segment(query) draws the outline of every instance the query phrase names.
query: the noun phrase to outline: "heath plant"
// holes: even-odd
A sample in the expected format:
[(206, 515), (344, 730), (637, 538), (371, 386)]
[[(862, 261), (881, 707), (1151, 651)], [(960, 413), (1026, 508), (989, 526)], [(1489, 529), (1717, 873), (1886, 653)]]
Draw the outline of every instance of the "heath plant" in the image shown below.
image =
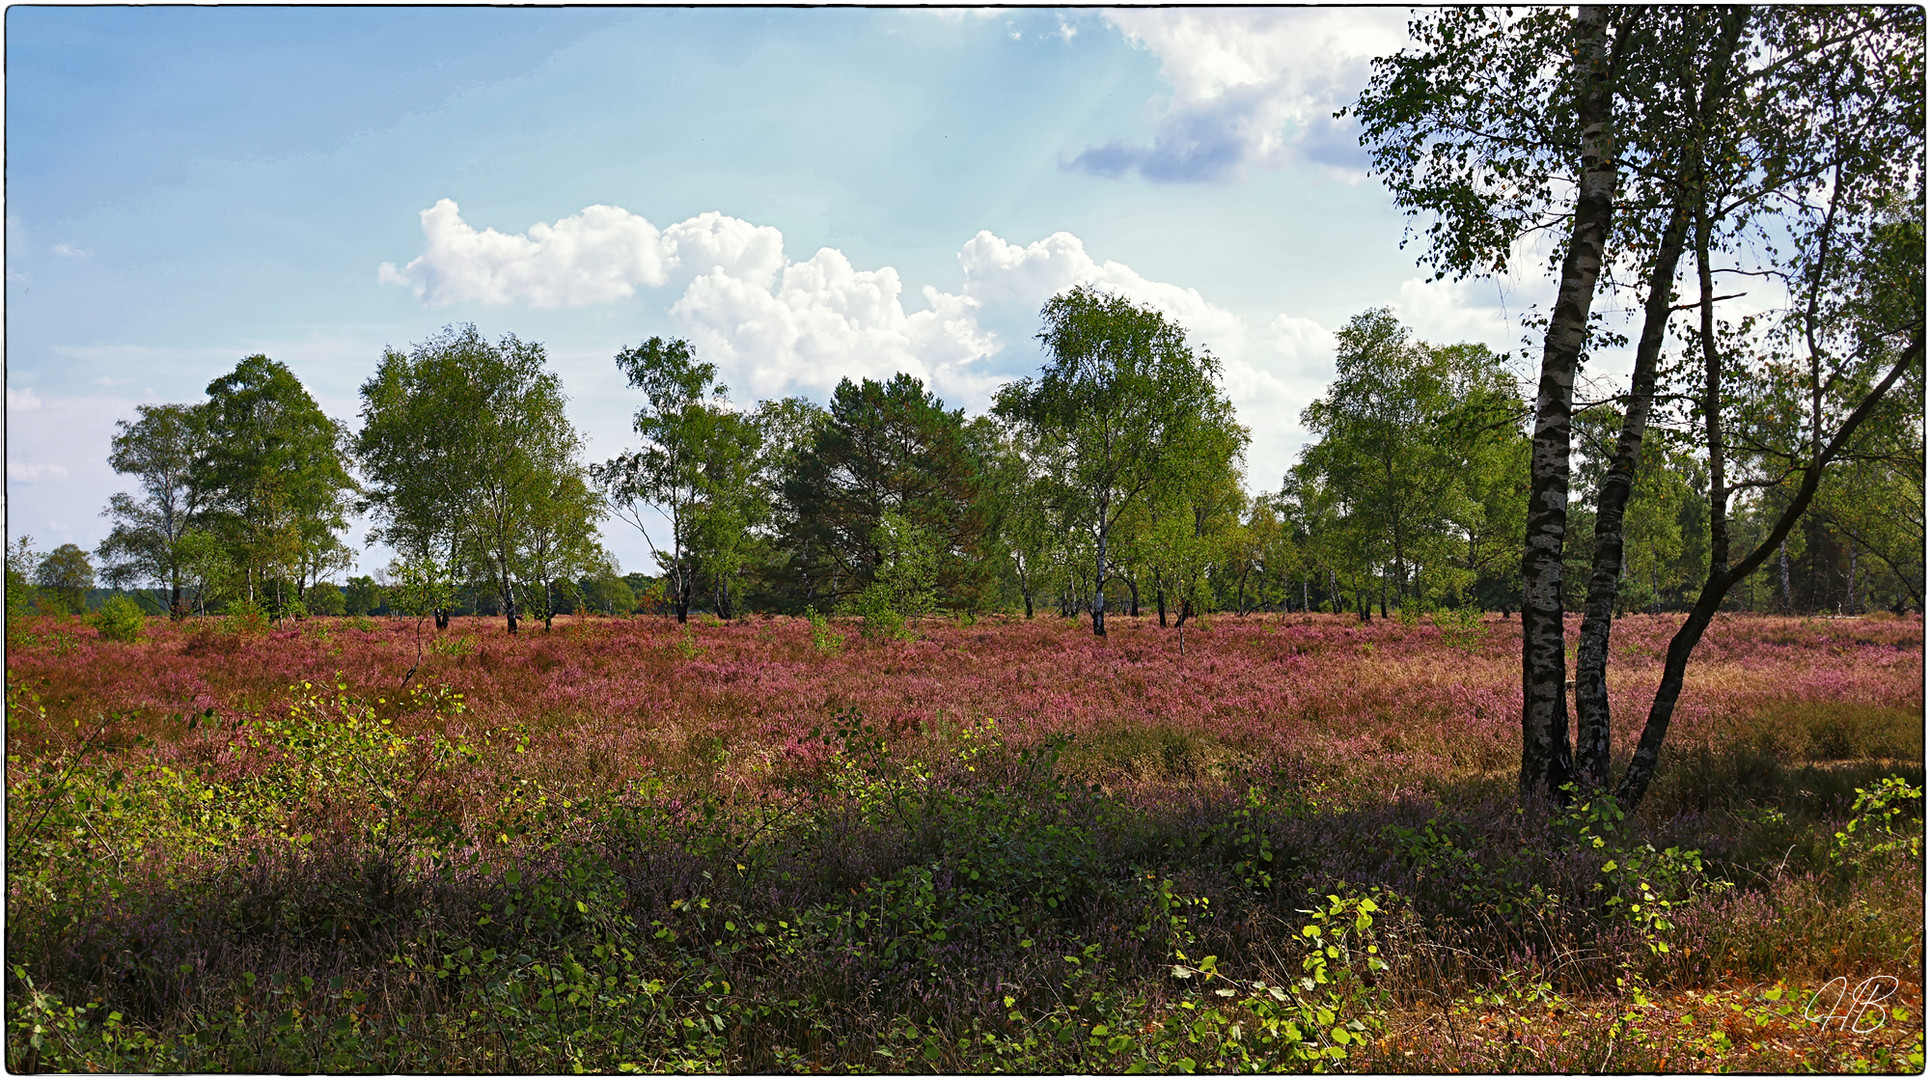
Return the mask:
[[(159, 620), (133, 645), (82, 632), (62, 651), (45, 631), (8, 654), (6, 1063), (15, 1070), (169, 1072), (860, 1072), (1905, 1070), (1921, 1055), (1922, 621), (1725, 618), (1714, 622), (1678, 715), (1680, 742), (1639, 815), (1575, 792), (1566, 808), (1519, 803), (1509, 767), (1519, 752), (1518, 629), (1497, 623), (1470, 649), (1387, 622), (1318, 615), (1288, 623), (1226, 615), (1183, 662), (1151, 619), (1113, 618), (1102, 642), (1077, 623), (989, 616), (968, 627), (927, 619), (918, 639), (823, 662), (813, 620), (677, 628), (663, 620), (593, 621), (567, 634), (510, 636), (491, 620), (456, 618), (445, 638), (476, 647), (433, 654), (404, 686), (413, 628), (403, 620), (264, 630), (251, 648)], [(1900, 980), (1856, 1025), (1806, 1021), (1802, 1004), (1826, 986)], [(1617, 624), (1630, 683), (1657, 679), (1671, 619), (1637, 614)], [(1814, 715), (1802, 741), (1766, 739), (1791, 716)], [(1617, 683), (1612, 700), (1630, 716), (1648, 689)]]

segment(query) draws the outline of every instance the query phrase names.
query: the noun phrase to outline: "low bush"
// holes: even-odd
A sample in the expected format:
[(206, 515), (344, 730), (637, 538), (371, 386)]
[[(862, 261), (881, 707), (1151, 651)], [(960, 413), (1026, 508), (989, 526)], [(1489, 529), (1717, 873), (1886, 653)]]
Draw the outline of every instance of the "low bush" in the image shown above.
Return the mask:
[(86, 619), (96, 630), (103, 640), (130, 643), (140, 640), (146, 624), (146, 619), (137, 602), (123, 594), (115, 594), (108, 597), (98, 609)]

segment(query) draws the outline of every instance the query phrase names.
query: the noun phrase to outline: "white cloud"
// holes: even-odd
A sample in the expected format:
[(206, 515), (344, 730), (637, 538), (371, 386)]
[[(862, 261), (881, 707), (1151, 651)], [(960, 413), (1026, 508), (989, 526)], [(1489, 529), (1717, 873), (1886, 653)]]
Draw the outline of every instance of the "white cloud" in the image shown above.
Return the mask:
[(1331, 116), (1366, 86), (1371, 57), (1392, 52), (1405, 43), (1406, 9), (1167, 8), (1110, 10), (1105, 15), (1133, 43), (1159, 58), (1161, 75), (1174, 92), (1154, 121), (1153, 143), (1148, 147), (1121, 140), (1085, 150), (1074, 159), (1073, 167), (1110, 176), (1135, 171), (1153, 181), (1205, 180), (1235, 175), (1249, 162), (1277, 163), (1297, 157), (1359, 176), (1364, 162), (1351, 125)]
[(665, 280), (665, 251), (659, 232), (648, 221), (620, 208), (595, 205), (552, 224), (538, 223), (516, 236), (488, 229), (479, 232), (462, 220), (458, 204), (445, 197), (420, 215), (429, 250), (400, 270), (385, 262), (377, 272), (381, 283), (411, 286), (421, 301), (434, 306), (473, 300), (496, 304), (518, 302), (541, 308), (582, 306), (632, 296), (637, 285), (659, 285)]
[(760, 226), (716, 212), (708, 212), (671, 226), (662, 233), (669, 266), (681, 277), (688, 279), (719, 272), (768, 289), (786, 265), (781, 232), (772, 226)]
[(1334, 334), (1311, 319), (1281, 314), (1275, 317), (1269, 325), (1269, 344), (1287, 360), (1304, 365), (1317, 364), (1331, 365), (1334, 342)]
[(1236, 315), (1205, 300), (1197, 290), (1147, 279), (1124, 264), (1115, 261), (1097, 262), (1087, 253), (1080, 238), (1061, 231), (1024, 247), (1007, 242), (987, 231), (980, 231), (959, 253), (965, 275), (964, 295), (982, 304), (1015, 307), (1032, 314), (1050, 297), (1077, 284), (1092, 285), (1156, 308), (1184, 326), (1196, 340), (1223, 354), (1237, 353), (1245, 346), (1245, 323)]
[(902, 286), (896, 269), (856, 270), (842, 253), (826, 247), (807, 260), (785, 266), (776, 287), (717, 268), (694, 279), (670, 310), (701, 350), (753, 394), (768, 396), (793, 385), (826, 392), (842, 377), (883, 379), (900, 370), (917, 375), (949, 399), (982, 397), (987, 389), (967, 366), (995, 350), (996, 342), (976, 323), (976, 301), (924, 288), (927, 310), (907, 314), (900, 298)]
[(5, 403), (9, 412), (29, 412), (41, 409), (43, 403), (31, 388), (16, 389), (12, 387), (5, 387)]
[[(911, 295), (895, 267), (859, 268), (837, 249), (823, 248), (802, 262), (787, 259), (780, 230), (711, 212), (662, 228), (615, 207), (596, 208), (521, 237), (472, 229), (446, 199), (423, 218), (430, 249), (405, 272), (385, 271), (387, 278), (415, 286), (426, 304), (458, 296), (486, 303), (568, 307), (612, 301), (643, 287), (662, 291), (672, 321), (743, 400), (802, 391), (822, 397), (842, 378), (884, 378), (901, 371), (916, 375), (954, 406), (984, 408), (997, 384), (1030, 364), (1030, 355), (1011, 350), (1030, 343), (1044, 301), (1079, 283), (1114, 292), (1167, 314), (1222, 359), (1227, 392), (1256, 434), (1251, 459), (1256, 479), (1272, 484), (1293, 453), (1293, 418), (1331, 374), (1332, 334), (1311, 320), (1281, 314), (1260, 333), (1250, 333), (1245, 320), (1186, 286), (1150, 279), (1122, 262), (1093, 258), (1079, 237), (1062, 231), (1022, 245), (983, 230), (965, 242), (957, 254), (964, 284), (956, 294), (925, 285)], [(584, 273), (557, 252), (535, 253), (570, 222), (576, 251), (604, 251), (614, 243), (598, 227), (654, 244), (654, 261), (636, 259), (625, 291), (612, 287), (610, 276)], [(504, 252), (545, 273), (513, 269)]]
[(1511, 349), (1519, 331), (1503, 302), (1503, 285), (1492, 280), (1432, 281), (1417, 277), (1404, 280), (1399, 288), (1398, 299), (1392, 306), (1400, 320), (1415, 331), (1416, 337), (1434, 344), (1446, 344), (1467, 341), (1483, 342), (1500, 352)]
[(77, 246), (69, 242), (62, 242), (54, 245), (52, 250), (57, 254), (67, 257), (84, 259), (91, 257), (91, 251)]
[(35, 483), (56, 480), (67, 480), (69, 471), (63, 466), (51, 464), (32, 464), (10, 460), (7, 464), (7, 479), (11, 482)]

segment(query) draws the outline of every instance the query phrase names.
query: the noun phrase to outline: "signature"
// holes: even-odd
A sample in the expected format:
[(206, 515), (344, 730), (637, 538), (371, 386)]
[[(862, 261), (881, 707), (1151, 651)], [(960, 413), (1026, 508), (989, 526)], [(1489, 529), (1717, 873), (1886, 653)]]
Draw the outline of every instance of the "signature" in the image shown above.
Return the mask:
[(1895, 976), (1878, 975), (1866, 978), (1856, 985), (1853, 991), (1847, 978), (1840, 976), (1831, 980), (1813, 994), (1804, 1010), (1804, 1018), (1826, 1030), (1835, 1025), (1837, 1030), (1865, 1034), (1882, 1027), (1889, 1017), (1889, 1009), (1881, 1003), (1894, 996), (1898, 987), (1898, 980)]

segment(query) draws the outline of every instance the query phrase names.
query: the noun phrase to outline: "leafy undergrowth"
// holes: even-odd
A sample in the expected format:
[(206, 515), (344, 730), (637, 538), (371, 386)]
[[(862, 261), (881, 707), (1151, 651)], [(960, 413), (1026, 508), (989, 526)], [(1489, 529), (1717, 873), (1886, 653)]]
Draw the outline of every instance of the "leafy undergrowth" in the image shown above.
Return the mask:
[[(1391, 1011), (1384, 1019), (1385, 1033), (1354, 1064), (1374, 1072), (1596, 1073), (1619, 1074), (1706, 1072), (1773, 1073), (1914, 1073), (1923, 1071), (1922, 1023), (1923, 988), (1920, 972), (1905, 972), (1901, 984), (1879, 976), (1823, 987), (1782, 982), (1725, 985), (1660, 995), (1635, 993), (1620, 999), (1567, 999), (1543, 989), (1477, 996), (1444, 1009)], [(1851, 1010), (1857, 991), (1880, 999)]]
[[(1509, 630), (1490, 622), (1486, 644), (1447, 644), (1428, 627), (1221, 621), (1177, 657), (1137, 626), (1098, 646), (1042, 625), (933, 626), (919, 643), (821, 651), (803, 620), (674, 631), (623, 625), (505, 643), (459, 625), (474, 649), (438, 649), (406, 690), (382, 684), (383, 630), (297, 631), (323, 641), (374, 634), (357, 659), (376, 671), (329, 678), (327, 650), (273, 692), (216, 672), (203, 681), (249, 701), (195, 699), (131, 714), (81, 708), (88, 694), (137, 706), (122, 669), (238, 662), (174, 627), (152, 628), (142, 644), (78, 642), (84, 631), (44, 625), (9, 658), (7, 1066), (17, 1070), (493, 1072), (638, 1071), (1921, 1071), (1923, 944), (1921, 622), (1735, 623), (1699, 678), (1742, 702), (1709, 701), (1634, 820), (1599, 799), (1522, 810), (1507, 774), (1476, 754), (1458, 764), (1432, 740), (1502, 738), (1454, 710), (1494, 703)], [(626, 648), (645, 687), (693, 713), (615, 711), (594, 727), (557, 704), (608, 701)], [(1292, 684), (1299, 712), (1200, 716), (1183, 663), (1213, 692), (1256, 703)], [(724, 690), (746, 683), (819, 689), (750, 706)], [(970, 675), (993, 660), (1006, 663), (1010, 714)], [(1304, 655), (1349, 673), (1355, 699), (1314, 679), (1318, 662), (1269, 673)], [(291, 674), (270, 639), (253, 639), (262, 670)], [(1107, 671), (1100, 705), (1079, 697), (1081, 676)], [(1372, 717), (1411, 697), (1412, 729)], [(494, 649), (501, 686), (473, 674)], [(1667, 637), (1641, 625), (1617, 646)], [(95, 673), (65, 665), (86, 648)]]

